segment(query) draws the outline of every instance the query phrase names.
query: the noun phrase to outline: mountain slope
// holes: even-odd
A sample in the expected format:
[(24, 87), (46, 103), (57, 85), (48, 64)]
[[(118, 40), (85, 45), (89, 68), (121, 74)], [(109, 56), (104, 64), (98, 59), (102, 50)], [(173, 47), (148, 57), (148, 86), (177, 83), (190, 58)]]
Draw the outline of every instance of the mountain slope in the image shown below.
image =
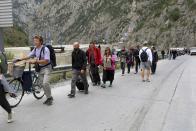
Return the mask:
[(53, 39), (56, 44), (67, 44), (77, 40), (79, 40), (86, 43), (93, 39), (101, 41), (103, 39), (111, 43), (116, 42), (120, 40), (130, 44), (136, 44), (137, 42), (141, 43), (146, 40), (152, 44), (160, 47), (194, 45), (195, 43), (196, 19), (196, 2), (193, 0), (139, 0), (89, 0), (52, 0), (48, 1), (38, 0), (14, 0), (14, 11), (15, 23), (20, 27), (28, 34), (30, 39), (35, 34), (41, 34), (47, 39)]

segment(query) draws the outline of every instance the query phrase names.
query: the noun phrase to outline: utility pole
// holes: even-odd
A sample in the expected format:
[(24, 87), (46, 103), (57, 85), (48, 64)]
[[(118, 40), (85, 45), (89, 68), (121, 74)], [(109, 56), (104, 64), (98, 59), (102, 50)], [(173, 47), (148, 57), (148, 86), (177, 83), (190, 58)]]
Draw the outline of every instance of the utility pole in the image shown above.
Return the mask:
[(2, 29), (7, 27), (11, 27), (13, 26), (13, 22), (12, 9), (12, 0), (1, 0), (0, 3), (0, 9), (1, 7), (0, 16), (0, 51), (3, 52), (4, 52), (4, 47), (3, 34)]
[(0, 52), (4, 52), (4, 48), (3, 39), (3, 33), (1, 27), (0, 30)]

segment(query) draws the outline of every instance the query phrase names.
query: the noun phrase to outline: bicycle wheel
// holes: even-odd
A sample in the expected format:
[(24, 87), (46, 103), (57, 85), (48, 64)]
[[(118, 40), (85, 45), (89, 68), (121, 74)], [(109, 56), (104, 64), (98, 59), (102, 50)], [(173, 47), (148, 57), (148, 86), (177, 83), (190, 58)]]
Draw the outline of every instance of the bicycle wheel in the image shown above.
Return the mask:
[(24, 91), (22, 85), (22, 83), (19, 79), (15, 79), (9, 82), (10, 87), (16, 95), (16, 97), (9, 96), (11, 95), (8, 93), (7, 92), (6, 97), (11, 107), (12, 108), (17, 107), (21, 101), (24, 95)]
[(39, 85), (33, 85), (33, 94), (35, 98), (39, 100), (40, 99), (42, 99), (45, 94), (44, 95), (44, 91), (43, 88)]

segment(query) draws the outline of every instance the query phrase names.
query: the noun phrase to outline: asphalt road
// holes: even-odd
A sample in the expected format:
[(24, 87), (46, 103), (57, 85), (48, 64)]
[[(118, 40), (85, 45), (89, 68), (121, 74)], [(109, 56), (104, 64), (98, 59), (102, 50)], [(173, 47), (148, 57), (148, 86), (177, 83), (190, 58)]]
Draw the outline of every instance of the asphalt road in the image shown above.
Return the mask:
[(11, 124), (6, 123), (7, 114), (0, 108), (0, 131), (196, 131), (196, 60), (196, 56), (183, 56), (176, 59), (178, 60), (164, 60), (159, 62), (158, 65), (157, 74), (153, 76), (150, 83), (145, 83), (141, 82), (140, 76), (132, 73), (128, 75), (123, 76), (122, 77), (118, 71), (115, 76), (114, 86), (111, 88), (102, 89), (101, 87), (90, 87), (89, 96), (78, 92), (76, 98), (72, 99), (67, 98), (70, 88), (70, 81), (58, 84), (58, 88), (52, 90), (55, 101), (53, 105), (49, 107), (42, 104), (44, 99), (38, 101), (34, 99), (32, 94), (25, 96), (22, 102), (14, 111), (15, 112), (14, 116), (15, 122)]

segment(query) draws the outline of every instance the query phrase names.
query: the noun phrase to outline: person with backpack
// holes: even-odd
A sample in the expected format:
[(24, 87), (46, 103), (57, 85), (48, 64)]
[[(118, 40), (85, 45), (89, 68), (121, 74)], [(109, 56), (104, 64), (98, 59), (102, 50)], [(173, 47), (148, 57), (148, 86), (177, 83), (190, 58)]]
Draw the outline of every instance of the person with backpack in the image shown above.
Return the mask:
[(75, 41), (73, 45), (74, 49), (72, 53), (72, 76), (71, 87), (71, 91), (69, 95), (68, 93), (68, 97), (70, 98), (74, 98), (76, 93), (76, 84), (77, 80), (81, 78), (82, 81), (84, 86), (84, 93), (87, 94), (88, 94), (88, 87), (89, 87), (86, 74), (87, 61), (85, 52), (78, 47), (80, 47), (80, 43)]
[(18, 60), (26, 60), (32, 58), (36, 58), (29, 62), (29, 64), (33, 64), (35, 65), (35, 69), (39, 74), (38, 78), (39, 82), (41, 85), (43, 89), (47, 99), (46, 100), (43, 104), (47, 105), (49, 106), (53, 104), (53, 98), (51, 93), (50, 82), (49, 84), (50, 76), (50, 72), (51, 72), (53, 67), (56, 66), (56, 58), (54, 50), (52, 47), (53, 46), (44, 45), (43, 42), (43, 38), (41, 36), (37, 35), (33, 37), (33, 39), (35, 46), (35, 47), (26, 58), (20, 59)]
[(140, 69), (140, 62), (139, 53), (140, 49), (139, 44), (134, 51), (134, 55), (135, 65), (135, 73), (133, 74), (137, 74), (138, 72), (139, 67)]
[(101, 87), (106, 88), (106, 81), (110, 81), (110, 83), (109, 87), (112, 87), (113, 79), (114, 81), (115, 67), (115, 56), (113, 55), (112, 54), (111, 50), (108, 46), (105, 50), (105, 52), (103, 58), (103, 76), (102, 81), (103, 79), (103, 85), (102, 83)]
[[(139, 55), (141, 62), (141, 74), (142, 80), (143, 82), (147, 81), (145, 82), (150, 82), (150, 76), (151, 68), (152, 58), (152, 54), (151, 49), (147, 47), (147, 42), (145, 42), (144, 45), (140, 50)], [(147, 76), (146, 80), (144, 79), (145, 73), (145, 69), (147, 72)]]
[(125, 72), (126, 62), (127, 54), (127, 50), (126, 52), (125, 45), (120, 52), (119, 54), (121, 67), (122, 72), (122, 76), (124, 76)]
[(4, 76), (5, 73), (7, 73), (7, 68), (8, 66), (6, 57), (4, 53), (2, 52), (0, 52), (0, 104), (2, 108), (6, 110), (8, 114), (8, 118), (7, 122), (9, 123), (13, 122), (13, 117), (12, 110), (9, 103), (6, 98), (6, 95), (8, 92), (11, 97), (16, 97), (16, 95), (15, 95), (13, 90), (10, 87), (5, 77)]
[(159, 57), (158, 59), (158, 54), (156, 48), (154, 46), (151, 48), (152, 54), (152, 58), (153, 56), (152, 60), (151, 73), (154, 74), (156, 73), (157, 64)]
[(93, 86), (100, 85), (101, 83), (101, 81), (99, 73), (99, 65), (103, 64), (102, 63), (101, 53), (100, 48), (97, 48), (95, 44), (97, 43), (95, 42), (91, 42), (89, 46), (89, 48), (86, 53), (88, 60), (89, 66), (90, 64), (90, 68), (89, 73), (90, 71), (91, 75)]
[(126, 60), (128, 72), (127, 72), (129, 75), (131, 67), (135, 66), (134, 65), (134, 52), (133, 48), (130, 48), (128, 52)]

